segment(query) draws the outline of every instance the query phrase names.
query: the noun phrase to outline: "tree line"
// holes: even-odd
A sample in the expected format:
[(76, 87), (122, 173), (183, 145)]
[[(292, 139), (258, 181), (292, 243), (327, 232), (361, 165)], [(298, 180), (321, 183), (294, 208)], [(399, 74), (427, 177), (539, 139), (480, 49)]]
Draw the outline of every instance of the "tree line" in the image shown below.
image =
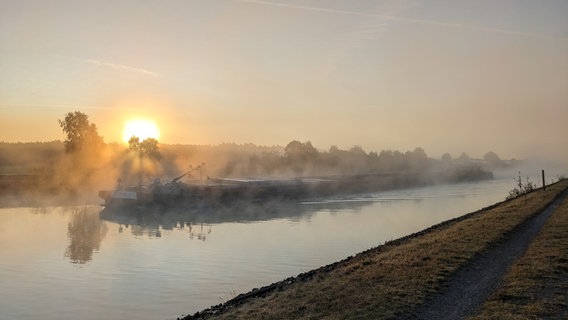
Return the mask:
[[(127, 183), (140, 183), (156, 177), (174, 177), (198, 164), (200, 179), (208, 176), (249, 177), (286, 177), (378, 174), (427, 173), (437, 174), (449, 182), (482, 179), (490, 177), (490, 169), (508, 164), (492, 151), (485, 154), (483, 159), (470, 159), (465, 153), (454, 159), (448, 153), (437, 159), (428, 157), (424, 149), (419, 147), (405, 152), (390, 150), (366, 152), (358, 144), (345, 151), (334, 145), (326, 151), (317, 150), (311, 142), (294, 140), (283, 147), (275, 146), (270, 147), (251, 144), (238, 145), (233, 143), (227, 143), (215, 146), (183, 145), (173, 145), (161, 144), (155, 139), (150, 138), (142, 141), (137, 137), (132, 137), (127, 145), (115, 143), (105, 143), (95, 124), (89, 121), (89, 116), (77, 110), (66, 114), (64, 118), (58, 121), (65, 137), (63, 142), (28, 144), (18, 144), (0, 143), (0, 167), (34, 167), (29, 171), (36, 179), (28, 183), (25, 187), (43, 186), (42, 190), (76, 193), (85, 190), (92, 193), (93, 189), (112, 186), (119, 176)], [(198, 178), (190, 175), (193, 180)]]
[(471, 159), (464, 152), (460, 157), (453, 159), (446, 154), (440, 159), (429, 158), (424, 149), (419, 147), (411, 151), (402, 152), (395, 150), (384, 150), (380, 152), (365, 152), (361, 146), (356, 145), (347, 150), (343, 150), (334, 145), (327, 151), (319, 151), (309, 141), (305, 142), (294, 140), (287, 144), (280, 153), (276, 152), (265, 152), (254, 154), (228, 162), (222, 173), (226, 175), (239, 174), (249, 176), (307, 176), (354, 175), (387, 174), (427, 174), (438, 175), (440, 179), (451, 182), (484, 179), (492, 176), (490, 169), (505, 163), (502, 161), (491, 158), (492, 151), (486, 159), (479, 160)]

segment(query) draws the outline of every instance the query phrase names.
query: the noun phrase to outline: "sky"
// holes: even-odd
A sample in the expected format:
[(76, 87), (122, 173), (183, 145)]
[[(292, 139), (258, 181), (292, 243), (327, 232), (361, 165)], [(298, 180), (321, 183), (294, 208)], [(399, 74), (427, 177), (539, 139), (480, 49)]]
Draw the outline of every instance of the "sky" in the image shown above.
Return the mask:
[(536, 157), (568, 161), (568, 0), (489, 0), (343, 0), (111, 0), (107, 1), (21, 0), (0, 0), (0, 141), (17, 142), (64, 140), (58, 121), (75, 109), (86, 113), (107, 142), (121, 142), (124, 122), (137, 117), (155, 121), (161, 132), (159, 142), (188, 144), (253, 143), (259, 145), (285, 145), (292, 140), (309, 141), (321, 151), (336, 146), (346, 150), (357, 144), (367, 151), (424, 149), (433, 158), (448, 152), (457, 158), (463, 151), (475, 158), (492, 150), (505, 159)]

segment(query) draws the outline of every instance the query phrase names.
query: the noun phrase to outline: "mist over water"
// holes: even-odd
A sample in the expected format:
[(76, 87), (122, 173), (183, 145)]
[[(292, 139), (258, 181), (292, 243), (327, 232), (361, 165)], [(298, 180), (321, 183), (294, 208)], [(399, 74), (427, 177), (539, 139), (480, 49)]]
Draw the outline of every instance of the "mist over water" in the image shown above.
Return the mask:
[[(389, 150), (367, 152), (357, 145), (346, 151), (333, 146), (327, 151), (317, 150), (311, 143), (294, 140), (284, 147), (227, 144), (216, 146), (160, 145), (159, 153), (153, 157), (117, 144), (100, 145), (100, 149), (65, 154), (62, 142), (27, 144), (1, 144), (0, 235), (0, 305), (1, 317), (33, 319), (173, 319), (228, 300), (239, 294), (336, 261), (396, 238), (413, 233), (440, 222), (504, 200), (519, 176), (541, 186), (540, 170), (546, 169), (547, 184), (566, 174), (566, 167), (525, 161), (502, 160), (494, 153), (480, 159), (467, 156), (430, 158), (422, 148), (402, 152)], [(358, 187), (318, 197), (294, 197), (285, 201), (269, 197), (260, 200), (248, 198), (227, 203), (210, 203), (204, 206), (178, 206), (174, 209), (156, 210), (152, 206), (133, 210), (102, 208), (103, 199), (97, 198), (97, 190), (113, 190), (119, 177), (125, 185), (145, 185), (157, 178), (167, 181), (189, 171), (180, 182), (187, 185), (206, 185), (209, 177), (226, 177), (244, 181), (298, 181), (302, 179), (343, 181), (343, 185)]]
[(359, 179), (366, 175), (407, 175), (405, 179), (399, 179), (397, 187), (403, 187), (441, 183), (478, 180), (489, 177), (492, 171), (501, 170), (516, 171), (520, 165), (526, 165), (524, 161), (510, 160), (501, 160), (496, 154), (486, 159), (471, 158), (465, 153), (456, 158), (446, 153), (441, 159), (431, 158), (422, 147), (403, 152), (394, 150), (366, 151), (356, 145), (346, 151), (333, 146), (328, 151), (316, 149), (309, 141), (303, 142), (294, 140), (284, 147), (228, 144), (213, 146), (179, 145), (157, 145), (157, 149), (150, 154), (119, 144), (100, 144), (95, 148), (87, 148), (73, 152), (65, 152), (63, 142), (13, 144), (0, 142), (0, 183), (2, 187), (0, 205), (46, 205), (98, 203), (96, 191), (113, 189), (119, 178), (124, 186), (148, 185), (157, 179), (167, 181), (184, 173), (189, 173), (179, 182), (204, 183), (211, 177), (282, 179), (309, 177), (336, 179), (347, 177)]
[[(342, 1), (179, 1), (165, 5), (156, 1), (20, 1), (0, 1), (0, 245), (0, 319), (171, 319), (222, 302), (242, 292), (335, 261), (390, 240), (505, 199), (509, 190), (522, 183), (541, 185), (568, 176), (567, 136), (568, 40), (568, 1), (436, 1), (436, 5), (416, 1), (376, 0)], [(118, 189), (148, 194), (172, 205), (165, 186), (184, 191), (185, 200), (198, 198), (229, 180), (240, 181), (229, 186), (267, 185), (326, 180), (327, 194), (274, 187), (260, 197), (243, 191), (223, 206), (220, 196), (196, 208), (183, 203), (174, 210), (154, 210), (153, 205), (131, 211), (103, 209), (97, 192), (107, 196)], [(295, 195), (282, 202), (277, 192), (284, 189)], [(191, 199), (188, 193), (206, 189)]]
[(126, 318), (149, 319), (174, 319), (182, 314), (191, 313), (232, 298), (238, 294), (341, 259), (385, 242), (420, 230), (437, 223), (503, 200), (514, 183), (513, 179), (497, 179), (487, 181), (334, 197), (300, 202), (231, 207), (223, 211), (207, 211), (147, 212), (143, 215), (100, 215), (102, 208), (98, 206), (11, 208), (0, 209), (0, 254), (3, 258), (0, 263), (0, 309), (6, 318), (47, 319), (122, 319)]

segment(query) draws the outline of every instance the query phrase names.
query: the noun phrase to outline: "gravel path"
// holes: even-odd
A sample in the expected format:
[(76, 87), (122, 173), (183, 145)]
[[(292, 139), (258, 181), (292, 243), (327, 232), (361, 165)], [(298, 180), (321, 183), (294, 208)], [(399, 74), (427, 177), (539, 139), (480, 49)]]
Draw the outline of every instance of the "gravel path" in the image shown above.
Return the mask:
[(523, 254), (533, 239), (540, 230), (549, 216), (568, 195), (568, 188), (541, 213), (526, 221), (504, 241), (476, 257), (473, 261), (456, 272), (448, 281), (443, 291), (433, 296), (423, 305), (417, 308), (408, 319), (426, 319), (431, 320), (454, 319), (463, 319), (469, 316), (475, 315), (489, 295), (499, 287), (501, 280), (513, 262)]

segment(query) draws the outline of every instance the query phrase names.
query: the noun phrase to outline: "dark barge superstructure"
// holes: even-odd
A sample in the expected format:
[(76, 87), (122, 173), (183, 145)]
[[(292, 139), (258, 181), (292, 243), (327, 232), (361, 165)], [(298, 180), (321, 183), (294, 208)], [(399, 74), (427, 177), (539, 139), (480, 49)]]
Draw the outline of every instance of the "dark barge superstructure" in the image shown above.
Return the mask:
[(152, 184), (98, 191), (100, 197), (105, 200), (105, 206), (121, 205), (132, 206), (144, 206), (157, 205), (161, 206), (198, 205), (208, 205), (220, 203), (227, 203), (240, 200), (255, 201), (263, 201), (269, 199), (294, 199), (328, 195), (333, 193), (338, 187), (337, 181), (332, 179), (312, 178), (284, 179), (246, 179), (224, 178), (209, 178), (204, 182), (199, 181), (187, 183), (173, 180), (163, 183), (156, 181)]
[[(348, 175), (339, 175), (320, 177), (279, 178), (209, 178), (205, 180), (182, 182), (181, 178), (190, 173), (188, 172), (164, 183), (157, 179), (152, 184), (129, 187), (118, 186), (113, 190), (99, 190), (99, 196), (105, 200), (105, 206), (121, 205), (134, 206), (163, 206), (167, 207), (192, 206), (208, 206), (231, 203), (235, 201), (258, 202), (277, 200), (292, 200), (334, 196), (422, 186), (441, 183), (464, 182), (462, 181), (453, 181), (441, 173), (391, 173)], [(493, 173), (480, 171), (482, 174), (477, 173), (463, 181), (491, 179)]]

